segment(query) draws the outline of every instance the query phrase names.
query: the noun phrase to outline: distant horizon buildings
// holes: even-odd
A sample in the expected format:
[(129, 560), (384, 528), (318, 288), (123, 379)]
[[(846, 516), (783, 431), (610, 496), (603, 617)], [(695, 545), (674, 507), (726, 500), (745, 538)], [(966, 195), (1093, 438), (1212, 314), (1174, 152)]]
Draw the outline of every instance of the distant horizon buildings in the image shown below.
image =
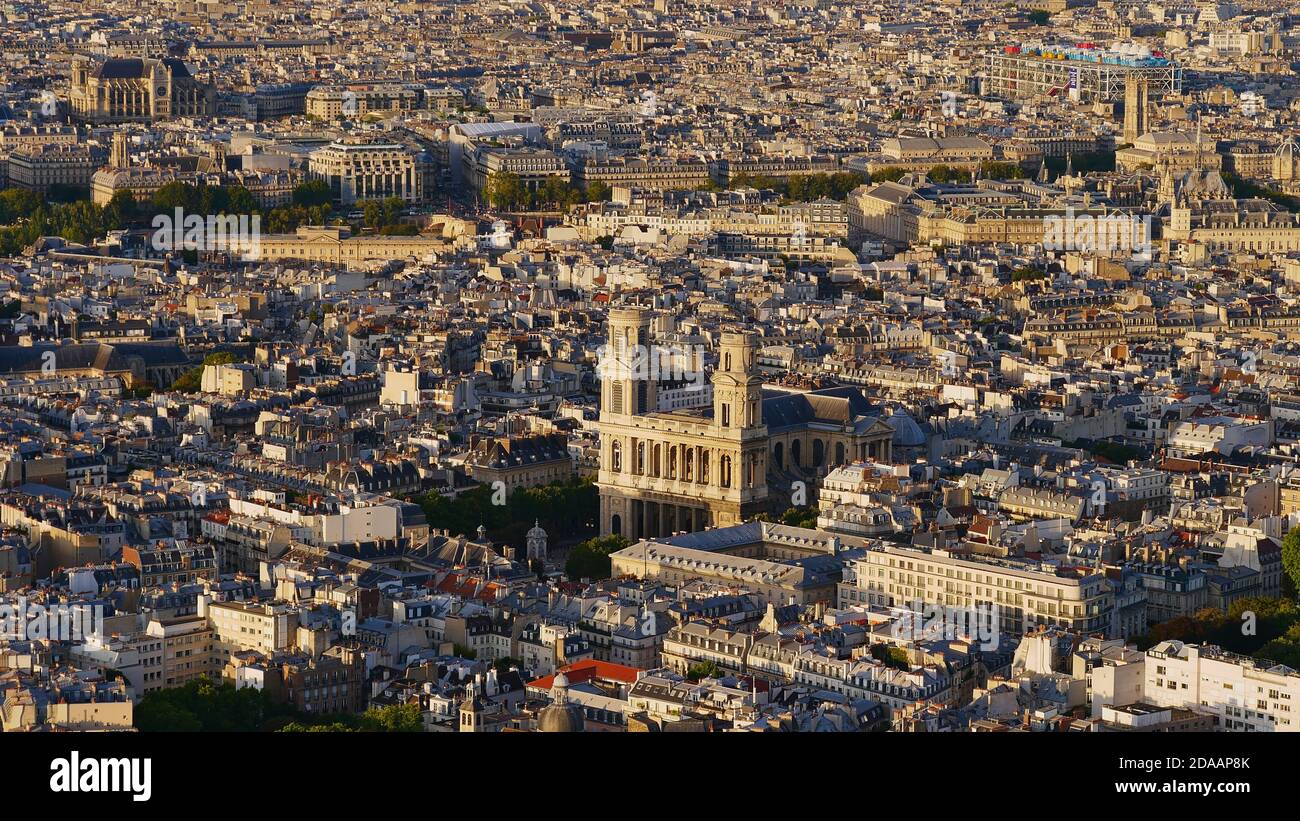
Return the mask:
[(1007, 45), (987, 54), (982, 90), (984, 94), (1011, 99), (1027, 99), (1046, 96), (1082, 102), (1106, 101), (1117, 102), (1123, 98), (1130, 76), (1147, 80), (1150, 95), (1158, 98), (1181, 92), (1183, 85), (1183, 68), (1161, 52), (1121, 43), (1104, 51), (1090, 42), (1079, 46), (1027, 45)]

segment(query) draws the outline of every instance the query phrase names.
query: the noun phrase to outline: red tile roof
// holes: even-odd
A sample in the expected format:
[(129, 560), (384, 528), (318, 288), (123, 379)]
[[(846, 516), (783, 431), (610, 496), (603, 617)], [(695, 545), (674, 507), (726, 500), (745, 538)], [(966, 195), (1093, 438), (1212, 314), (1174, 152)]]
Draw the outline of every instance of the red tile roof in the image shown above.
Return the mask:
[[(635, 683), (640, 672), (637, 668), (596, 660), (585, 660), (559, 668), (569, 680), (570, 685), (600, 679), (628, 684)], [(527, 683), (528, 688), (544, 690), (550, 690), (554, 680), (554, 675), (543, 677)]]

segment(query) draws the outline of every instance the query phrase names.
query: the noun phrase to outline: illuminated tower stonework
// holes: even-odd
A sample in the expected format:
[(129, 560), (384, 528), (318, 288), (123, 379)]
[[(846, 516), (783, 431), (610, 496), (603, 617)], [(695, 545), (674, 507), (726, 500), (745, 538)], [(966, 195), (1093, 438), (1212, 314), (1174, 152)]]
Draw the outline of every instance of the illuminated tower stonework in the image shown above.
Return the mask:
[(658, 382), (654, 344), (651, 339), (652, 312), (642, 308), (622, 308), (609, 311), (609, 340), (601, 361), (600, 464), (598, 475), (602, 535), (619, 534), (636, 540), (737, 523), (766, 509), (767, 431), (762, 421), (762, 381), (757, 372), (757, 338), (750, 333), (726, 332), (720, 337), (718, 366), (713, 375), (714, 401), (712, 407), (665, 411), (656, 410)]
[(1125, 89), (1125, 114), (1123, 138), (1124, 142), (1130, 145), (1134, 144), (1138, 138), (1149, 131), (1148, 117), (1149, 107), (1149, 83), (1146, 79), (1131, 74), (1127, 77)]

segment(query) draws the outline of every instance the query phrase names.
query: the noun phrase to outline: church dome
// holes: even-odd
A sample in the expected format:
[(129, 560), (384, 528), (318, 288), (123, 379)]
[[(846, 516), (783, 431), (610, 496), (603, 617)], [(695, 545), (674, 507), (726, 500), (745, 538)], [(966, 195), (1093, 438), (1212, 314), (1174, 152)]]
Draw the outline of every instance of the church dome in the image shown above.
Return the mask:
[(529, 530), (526, 535), (529, 539), (539, 538), (544, 539), (548, 537), (548, 535), (544, 529), (540, 528), (539, 522), (536, 519), (534, 527)]
[(926, 434), (912, 417), (901, 408), (897, 408), (886, 422), (895, 430), (892, 442), (895, 447), (919, 447), (924, 445), (927, 440)]
[(553, 703), (538, 712), (538, 732), (582, 732), (584, 728), (584, 719), (581, 707), (568, 701), (569, 680), (562, 672), (555, 675), (550, 692)]

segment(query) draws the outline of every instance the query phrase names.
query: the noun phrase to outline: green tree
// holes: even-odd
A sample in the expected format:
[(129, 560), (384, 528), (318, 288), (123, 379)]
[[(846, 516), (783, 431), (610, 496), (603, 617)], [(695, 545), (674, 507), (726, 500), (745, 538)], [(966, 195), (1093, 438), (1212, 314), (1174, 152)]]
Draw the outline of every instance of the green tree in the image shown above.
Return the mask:
[(962, 179), (966, 173), (947, 165), (941, 164), (930, 168), (926, 175), (929, 180), (936, 183), (949, 183)]
[(568, 178), (556, 175), (546, 177), (539, 192), (539, 199), (544, 203), (557, 206), (563, 206), (569, 202), (572, 188)]
[(0, 189), (0, 224), (8, 225), (30, 217), (40, 208), (44, 206), (44, 201), (36, 191), (17, 188)]
[(571, 580), (587, 579), (602, 579), (609, 578), (612, 572), (611, 554), (628, 546), (631, 542), (620, 534), (590, 539), (580, 543), (571, 549), (565, 567), (566, 576)]
[(372, 732), (423, 732), (423, 723), (419, 707), (415, 702), (368, 709), (360, 719), (360, 730)]
[(333, 195), (329, 185), (322, 179), (311, 179), (298, 184), (294, 189), (291, 199), (292, 205), (307, 207), (329, 205), (333, 199)]
[(1281, 551), (1284, 571), (1286, 575), (1297, 589), (1300, 589), (1300, 526), (1290, 530), (1283, 539)]
[(134, 710), (134, 723), (139, 732), (197, 732), (203, 729), (201, 721), (190, 711), (167, 701), (146, 696)]
[(715, 662), (711, 660), (691, 664), (688, 668), (685, 677), (690, 681), (697, 682), (707, 678), (716, 678), (720, 677), (720, 672)]
[(260, 204), (254, 195), (245, 186), (234, 186), (228, 189), (228, 201), (226, 213), (235, 214), (252, 214), (260, 212)]
[(371, 199), (361, 201), (356, 204), (362, 212), (364, 223), (367, 227), (374, 228), (378, 228), (384, 224), (384, 211), (382, 203), (379, 200)]
[(200, 213), (200, 207), (202, 200), (202, 195), (196, 186), (180, 181), (174, 181), (163, 185), (154, 192), (152, 199), (153, 213), (171, 215), (178, 207), (187, 214), (192, 213)]
[(357, 732), (357, 729), (344, 722), (334, 722), (326, 724), (309, 724), (295, 721), (290, 722), (279, 728), (276, 732), (300, 732), (313, 733), (336, 732)]
[(202, 678), (180, 687), (163, 689), (146, 694), (134, 710), (135, 726), (142, 731), (166, 731), (245, 732), (259, 731), (270, 718), (287, 715), (292, 710), (286, 705), (273, 702), (264, 691), (251, 688), (236, 689), (233, 684)]
[(499, 673), (509, 672), (512, 667), (523, 667), (523, 661), (507, 656), (496, 660), (493, 664), (494, 669)]
[(890, 166), (873, 171), (869, 180), (875, 183), (888, 181), (895, 182), (911, 172), (904, 168), (894, 166)]
[(107, 230), (114, 230), (124, 228), (136, 218), (138, 211), (137, 204), (132, 193), (127, 190), (116, 191), (104, 208), (102, 220)]
[(483, 191), (484, 198), (496, 209), (506, 209), (526, 203), (529, 193), (519, 176), (511, 172), (499, 171), (493, 173), (488, 179)]
[(811, 529), (816, 527), (816, 521), (818, 512), (816, 507), (810, 506), (788, 508), (782, 516), (781, 522), (787, 526)]
[(906, 650), (902, 648), (881, 643), (870, 646), (869, 654), (873, 658), (892, 668), (905, 671), (910, 670), (910, 664)]
[(990, 161), (986, 161), (980, 164), (980, 173), (983, 178), (1002, 180), (1009, 179), (1022, 179), (1026, 177), (1024, 169), (1017, 163)]

